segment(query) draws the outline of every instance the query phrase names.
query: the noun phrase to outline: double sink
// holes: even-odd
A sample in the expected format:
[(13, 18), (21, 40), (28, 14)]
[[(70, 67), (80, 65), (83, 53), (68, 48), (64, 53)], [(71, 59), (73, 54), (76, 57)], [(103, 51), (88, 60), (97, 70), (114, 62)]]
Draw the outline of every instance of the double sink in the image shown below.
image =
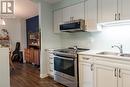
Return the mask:
[(126, 57), (130, 57), (130, 54), (128, 53), (124, 53), (120, 54), (122, 53), (111, 52), (107, 51), (102, 51), (104, 52), (100, 52), (96, 54), (103, 55), (115, 56)]

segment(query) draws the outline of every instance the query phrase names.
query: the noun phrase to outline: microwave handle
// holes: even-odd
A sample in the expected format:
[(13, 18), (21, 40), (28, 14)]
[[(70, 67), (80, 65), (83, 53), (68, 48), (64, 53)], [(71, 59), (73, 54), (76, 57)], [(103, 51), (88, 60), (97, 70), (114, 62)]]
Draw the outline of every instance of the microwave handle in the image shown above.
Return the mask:
[(56, 58), (68, 60), (72, 60), (73, 61), (75, 59), (65, 57), (54, 56), (54, 58), (57, 57)]

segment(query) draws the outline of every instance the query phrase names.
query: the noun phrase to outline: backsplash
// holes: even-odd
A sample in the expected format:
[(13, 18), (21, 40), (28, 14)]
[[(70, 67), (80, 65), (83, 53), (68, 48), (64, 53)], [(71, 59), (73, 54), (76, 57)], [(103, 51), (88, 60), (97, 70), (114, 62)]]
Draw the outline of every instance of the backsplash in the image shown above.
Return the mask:
[(120, 51), (116, 48), (111, 48), (111, 46), (119, 43), (123, 44), (123, 49), (125, 52), (129, 52), (130, 54), (130, 26), (115, 26), (113, 27), (108, 27), (104, 28), (102, 32), (92, 32), (94, 33), (85, 32), (69, 33), (62, 33), (61, 37), (62, 43), (62, 47), (66, 47), (73, 46), (77, 45), (79, 47), (83, 47), (92, 49), (97, 50), (105, 50)]

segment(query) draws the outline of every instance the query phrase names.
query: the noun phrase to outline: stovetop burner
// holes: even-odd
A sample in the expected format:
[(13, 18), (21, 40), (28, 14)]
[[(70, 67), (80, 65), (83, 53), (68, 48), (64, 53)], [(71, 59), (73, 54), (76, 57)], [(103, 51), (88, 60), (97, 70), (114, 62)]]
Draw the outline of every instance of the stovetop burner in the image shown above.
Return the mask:
[(77, 52), (87, 51), (91, 49), (82, 48), (78, 48), (74, 49), (73, 47), (68, 47), (70, 48), (62, 49), (58, 49), (54, 51), (54, 55), (68, 57), (77, 57)]

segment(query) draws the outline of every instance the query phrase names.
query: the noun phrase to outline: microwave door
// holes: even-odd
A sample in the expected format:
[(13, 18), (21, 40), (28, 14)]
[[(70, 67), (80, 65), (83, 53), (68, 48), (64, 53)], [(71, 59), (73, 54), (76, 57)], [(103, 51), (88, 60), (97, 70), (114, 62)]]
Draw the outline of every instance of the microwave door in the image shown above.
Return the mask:
[(76, 23), (72, 23), (64, 24), (60, 25), (60, 30), (63, 31), (71, 31), (72, 29), (72, 31), (80, 29), (80, 23), (78, 22), (74, 22)]

